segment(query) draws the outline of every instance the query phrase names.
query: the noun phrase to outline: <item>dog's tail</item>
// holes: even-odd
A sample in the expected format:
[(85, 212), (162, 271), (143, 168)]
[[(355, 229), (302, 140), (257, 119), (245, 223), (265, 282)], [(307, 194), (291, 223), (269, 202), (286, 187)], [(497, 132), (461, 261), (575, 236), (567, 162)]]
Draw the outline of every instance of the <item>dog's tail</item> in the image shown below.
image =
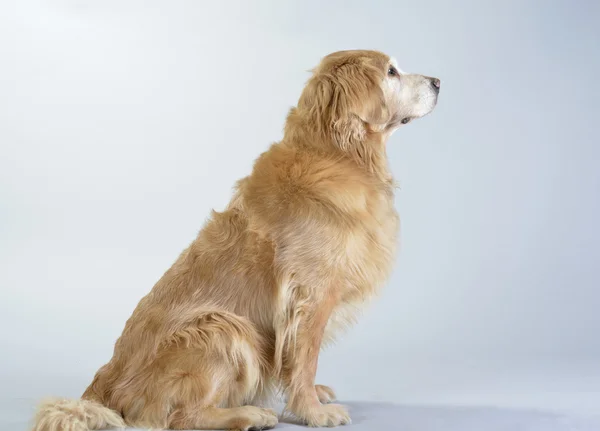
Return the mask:
[(40, 404), (36, 415), (34, 419), (34, 425), (32, 431), (85, 431), (112, 428), (118, 428), (122, 429), (127, 426), (119, 413), (106, 407), (99, 403), (91, 400), (48, 399)]

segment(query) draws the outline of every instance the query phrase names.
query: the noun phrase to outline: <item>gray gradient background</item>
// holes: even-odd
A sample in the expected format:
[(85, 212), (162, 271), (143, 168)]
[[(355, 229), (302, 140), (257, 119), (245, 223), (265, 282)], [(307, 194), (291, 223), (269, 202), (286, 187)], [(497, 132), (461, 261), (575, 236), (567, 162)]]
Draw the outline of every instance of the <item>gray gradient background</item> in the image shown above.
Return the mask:
[(318, 381), (333, 386), (343, 399), (533, 407), (594, 412), (600, 410), (600, 142), (598, 130), (600, 3), (591, 1), (284, 1), (214, 2), (192, 1), (23, 1), (0, 2), (0, 398), (27, 404), (44, 395), (79, 396), (98, 367), (110, 359), (113, 344), (134, 307), (198, 232), (211, 208), (222, 209), (228, 202), (234, 182), (249, 172), (255, 156), (281, 137), (285, 115), (298, 97), (311, 67), (332, 50), (372, 47), (396, 56), (401, 68), (442, 78), (440, 103), (433, 114), (398, 131), (389, 142), (390, 165), (401, 186), (396, 199), (402, 222), (401, 248), (396, 269), (381, 298), (374, 303), (357, 326), (321, 356)]

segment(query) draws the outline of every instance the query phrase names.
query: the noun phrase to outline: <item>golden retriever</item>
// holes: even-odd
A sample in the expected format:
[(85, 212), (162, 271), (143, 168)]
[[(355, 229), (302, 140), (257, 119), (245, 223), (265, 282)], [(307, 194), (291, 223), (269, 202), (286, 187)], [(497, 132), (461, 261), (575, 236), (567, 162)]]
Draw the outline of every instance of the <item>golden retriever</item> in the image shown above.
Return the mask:
[(295, 107), (288, 113), (283, 139), (258, 157), (250, 175), (238, 181), (233, 199), (223, 212), (214, 212), (196, 238), (135, 308), (115, 346), (112, 360), (100, 368), (80, 400), (53, 399), (42, 403), (35, 418), (34, 431), (83, 430), (130, 426), (169, 429), (263, 429), (277, 425), (277, 412), (267, 408), (279, 392), (286, 396), (286, 410), (310, 426), (335, 426), (351, 422), (345, 406), (329, 403), (336, 398), (332, 389), (314, 383), (320, 348), (352, 322), (360, 308), (379, 291), (393, 266), (399, 221), (394, 205), (394, 183), (388, 167), (385, 144), (392, 133), (403, 125), (434, 110), (440, 87), (439, 79), (401, 72), (392, 58), (378, 51), (356, 50), (337, 52), (326, 56), (314, 70)]

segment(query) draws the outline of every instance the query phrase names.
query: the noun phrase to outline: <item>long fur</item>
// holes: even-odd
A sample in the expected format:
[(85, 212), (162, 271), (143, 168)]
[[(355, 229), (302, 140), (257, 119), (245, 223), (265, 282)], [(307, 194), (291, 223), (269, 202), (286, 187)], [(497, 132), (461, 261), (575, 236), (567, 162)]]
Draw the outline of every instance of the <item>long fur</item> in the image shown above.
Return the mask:
[(387, 55), (373, 51), (346, 51), (327, 55), (316, 69), (286, 121), (284, 138), (258, 157), (251, 174), (238, 182), (231, 202), (223, 212), (214, 212), (199, 234), (137, 306), (116, 343), (112, 359), (99, 370), (79, 401), (60, 400), (43, 403), (35, 419), (34, 431), (83, 430), (129, 426), (178, 429), (241, 429), (273, 427), (278, 421), (275, 412), (264, 407), (271, 403), (275, 393), (283, 392), (288, 401), (287, 410), (311, 426), (332, 426), (350, 422), (348, 414), (342, 405), (326, 404), (336, 397), (330, 388), (314, 384), (319, 349), (355, 320), (357, 313), (381, 288), (392, 268), (399, 222), (393, 203), (394, 183), (386, 162), (385, 143), (405, 115), (415, 119), (433, 109), (431, 79), (419, 75), (393, 76), (387, 71), (393, 62)]
[(84, 400), (47, 399), (39, 405), (35, 420), (37, 426), (33, 429), (40, 430), (83, 431), (109, 428), (123, 428), (126, 426), (122, 417), (116, 412), (94, 401)]

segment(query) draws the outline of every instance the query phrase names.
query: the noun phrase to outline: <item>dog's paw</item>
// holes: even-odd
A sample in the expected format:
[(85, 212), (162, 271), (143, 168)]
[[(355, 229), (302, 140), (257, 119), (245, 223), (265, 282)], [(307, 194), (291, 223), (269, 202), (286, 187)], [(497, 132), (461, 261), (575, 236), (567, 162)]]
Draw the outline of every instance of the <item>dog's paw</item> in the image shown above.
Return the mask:
[(302, 416), (302, 419), (311, 427), (333, 427), (352, 423), (348, 412), (345, 406), (338, 404), (328, 404), (326, 405), (319, 405), (306, 410)]
[(243, 431), (247, 431), (262, 430), (274, 428), (278, 421), (278, 417), (276, 411), (271, 409), (265, 409), (252, 406), (246, 406), (241, 408), (243, 410), (243, 414), (239, 421), (240, 423), (236, 425), (236, 429)]
[(332, 388), (329, 387), (324, 385), (315, 385), (315, 389), (320, 402), (323, 404), (327, 404), (336, 401), (336, 397), (335, 393)]

